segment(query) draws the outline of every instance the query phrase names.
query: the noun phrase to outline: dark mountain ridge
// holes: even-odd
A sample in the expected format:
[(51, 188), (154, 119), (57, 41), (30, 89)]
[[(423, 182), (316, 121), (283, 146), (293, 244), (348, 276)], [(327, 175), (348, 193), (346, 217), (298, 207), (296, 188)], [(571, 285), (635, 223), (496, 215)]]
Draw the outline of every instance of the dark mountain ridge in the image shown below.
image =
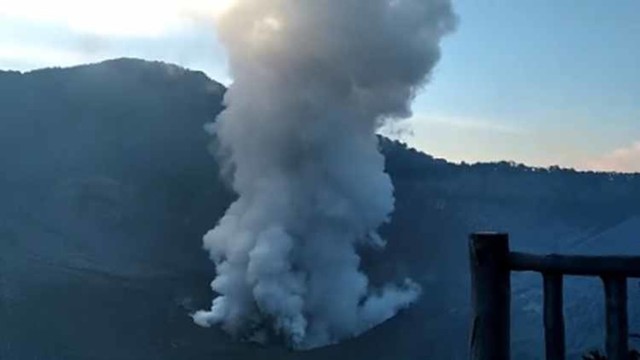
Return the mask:
[[(514, 249), (530, 251), (596, 253), (611, 252), (640, 253), (635, 234), (640, 228), (640, 175), (585, 172), (556, 168), (532, 168), (508, 162), (458, 165), (423, 154), (398, 142), (379, 139), (395, 187), (396, 209), (392, 221), (381, 230), (390, 243), (386, 252), (364, 251), (363, 264), (375, 280), (410, 276), (425, 288), (421, 303), (365, 335), (333, 347), (298, 354), (276, 347), (258, 347), (232, 341), (218, 330), (197, 328), (187, 314), (205, 306), (211, 297), (208, 285), (214, 270), (201, 246), (201, 237), (218, 220), (234, 196), (219, 179), (217, 163), (207, 150), (210, 139), (202, 128), (221, 111), (224, 87), (199, 73), (168, 64), (131, 59), (119, 59), (91, 65), (27, 72), (0, 72), (0, 230), (0, 359), (54, 358), (59, 359), (356, 359), (465, 359), (468, 313), (467, 234), (479, 230), (509, 231)], [(541, 348), (540, 279), (519, 275), (514, 282), (514, 351), (521, 359), (538, 358)], [(567, 305), (569, 346), (574, 353), (601, 344), (601, 302), (589, 282), (568, 283)], [(640, 328), (640, 314), (632, 310), (633, 328)], [(630, 295), (637, 297), (635, 286)]]

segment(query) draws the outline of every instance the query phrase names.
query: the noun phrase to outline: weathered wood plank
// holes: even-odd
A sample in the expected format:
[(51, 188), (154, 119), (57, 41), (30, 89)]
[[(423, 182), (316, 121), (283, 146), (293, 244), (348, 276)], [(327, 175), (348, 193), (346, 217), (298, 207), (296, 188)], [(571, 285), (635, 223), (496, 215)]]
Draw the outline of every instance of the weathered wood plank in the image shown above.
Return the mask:
[(565, 346), (565, 330), (563, 306), (563, 278), (562, 274), (556, 273), (545, 273), (543, 276), (544, 300), (544, 319), (545, 338), (546, 360), (565, 360), (566, 355)]
[(472, 291), (472, 300), (473, 322), (470, 341), (471, 360), (508, 360), (510, 356), (510, 273), (508, 261), (509, 251), (509, 240), (507, 234), (481, 233), (472, 235), (469, 243), (470, 251)]
[(542, 256), (516, 252), (512, 252), (509, 256), (509, 263), (512, 271), (533, 271), (545, 273), (561, 273), (566, 275), (589, 276), (611, 276), (640, 277), (640, 256), (604, 256), (550, 255)]
[(607, 276), (603, 278), (605, 290), (606, 318), (606, 347), (607, 355), (609, 360), (628, 360), (629, 356), (628, 341), (627, 286), (626, 278), (622, 276)]

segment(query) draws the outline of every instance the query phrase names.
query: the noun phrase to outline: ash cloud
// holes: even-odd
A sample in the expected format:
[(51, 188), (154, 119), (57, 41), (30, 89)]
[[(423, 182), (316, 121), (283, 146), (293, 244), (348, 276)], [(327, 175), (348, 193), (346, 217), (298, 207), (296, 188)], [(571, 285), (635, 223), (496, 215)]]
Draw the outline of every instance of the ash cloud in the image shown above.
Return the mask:
[(394, 316), (399, 310), (413, 304), (420, 295), (420, 287), (409, 279), (403, 283), (374, 288), (360, 269), (359, 246), (384, 247), (384, 242), (376, 233), (379, 226), (389, 220), (394, 207), (393, 186), (384, 169), (384, 159), (378, 150), (376, 132), (386, 121), (410, 116), (410, 103), (439, 59), (441, 38), (455, 28), (455, 18), (449, 0), (239, 0), (230, 11), (217, 20), (218, 33), (228, 53), (233, 82), (225, 96), (226, 109), (208, 129), (216, 136), (217, 154), (224, 165), (224, 173), (239, 196), (215, 228), (204, 236), (204, 246), (216, 266), (217, 274), (211, 285), (217, 295), (210, 309), (193, 314), (194, 321), (201, 326), (219, 325), (236, 337), (266, 342), (277, 336), (295, 349), (306, 349), (328, 345), (356, 336)]

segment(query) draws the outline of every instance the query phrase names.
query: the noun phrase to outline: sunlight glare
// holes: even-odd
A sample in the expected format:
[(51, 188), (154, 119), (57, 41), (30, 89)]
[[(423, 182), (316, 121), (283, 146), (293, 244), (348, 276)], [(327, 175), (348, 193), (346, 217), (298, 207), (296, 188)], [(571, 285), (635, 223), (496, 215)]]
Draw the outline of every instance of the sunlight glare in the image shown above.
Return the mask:
[(75, 32), (103, 36), (121, 36), (154, 37), (163, 35), (169, 32), (179, 30), (195, 20), (214, 19), (222, 15), (232, 7), (237, 0), (104, 0), (94, 1), (60, 0), (56, 1), (42, 0), (0, 0), (0, 20), (6, 19), (56, 25), (68, 27)]

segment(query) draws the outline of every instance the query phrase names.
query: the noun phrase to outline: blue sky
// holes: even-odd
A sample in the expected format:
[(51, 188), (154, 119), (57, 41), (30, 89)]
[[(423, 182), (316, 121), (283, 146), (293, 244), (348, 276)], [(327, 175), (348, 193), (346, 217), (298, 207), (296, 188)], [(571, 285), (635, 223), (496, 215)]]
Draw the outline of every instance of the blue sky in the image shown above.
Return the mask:
[[(454, 2), (460, 20), (458, 31), (445, 40), (442, 59), (435, 71), (431, 82), (415, 101), (413, 118), (392, 125), (385, 131), (428, 153), (455, 161), (512, 160), (538, 166), (556, 165), (586, 169), (640, 171), (640, 0), (458, 0)], [(65, 66), (124, 56), (162, 60), (205, 71), (214, 79), (229, 83), (223, 50), (217, 42), (210, 17), (220, 12), (229, 0), (98, 0), (92, 1), (0, 0), (0, 69), (27, 70), (47, 66)]]
[[(610, 2), (598, 0), (501, 0), (462, 0), (455, 2), (461, 19), (459, 30), (444, 43), (444, 58), (435, 73), (433, 82), (416, 104), (416, 116), (420, 118), (440, 117), (439, 121), (414, 120), (414, 137), (420, 148), (429, 149), (435, 154), (458, 160), (479, 160), (510, 159), (537, 165), (558, 164), (583, 168), (601, 168), (614, 167), (613, 161), (628, 161), (620, 158), (623, 149), (633, 150), (640, 137), (640, 2), (632, 0)], [(640, 153), (626, 155), (635, 157), (635, 170), (640, 170)]]

